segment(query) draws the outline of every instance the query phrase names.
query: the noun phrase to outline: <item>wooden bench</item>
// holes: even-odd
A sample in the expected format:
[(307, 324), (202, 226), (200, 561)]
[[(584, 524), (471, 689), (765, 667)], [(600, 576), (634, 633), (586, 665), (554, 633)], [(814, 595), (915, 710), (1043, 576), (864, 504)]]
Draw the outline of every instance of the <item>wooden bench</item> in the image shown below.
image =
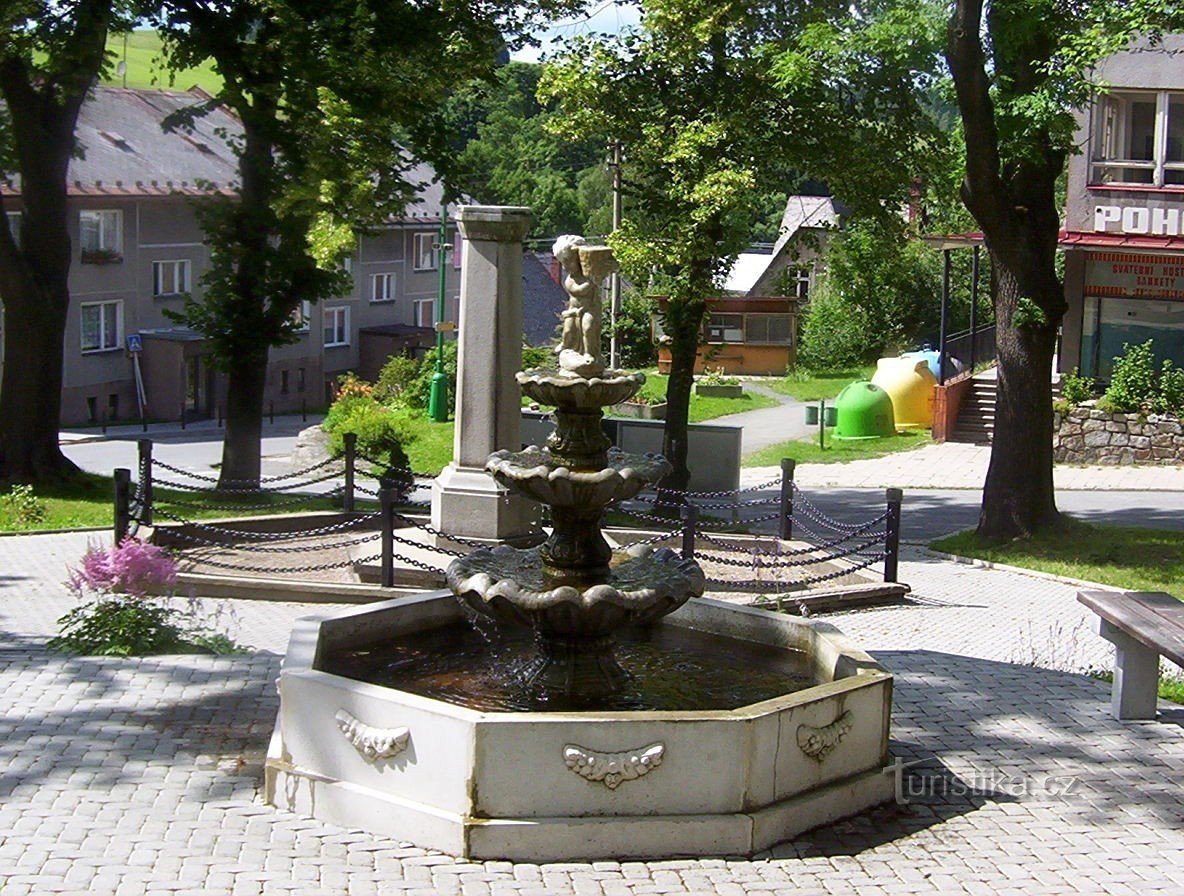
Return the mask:
[(1111, 705), (1112, 716), (1120, 720), (1155, 719), (1160, 655), (1184, 667), (1184, 603), (1163, 592), (1132, 592), (1078, 591), (1078, 600), (1099, 615), (1099, 635), (1116, 646)]

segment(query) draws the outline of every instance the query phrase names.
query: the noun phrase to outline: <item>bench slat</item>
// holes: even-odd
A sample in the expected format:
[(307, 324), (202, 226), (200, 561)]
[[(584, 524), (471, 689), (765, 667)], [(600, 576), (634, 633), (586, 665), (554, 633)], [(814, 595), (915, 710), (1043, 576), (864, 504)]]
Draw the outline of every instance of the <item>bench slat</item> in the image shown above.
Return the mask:
[(1130, 592), (1084, 591), (1078, 593), (1078, 600), (1099, 615), (1137, 640), (1179, 665), (1184, 665), (1184, 603), (1163, 592)]

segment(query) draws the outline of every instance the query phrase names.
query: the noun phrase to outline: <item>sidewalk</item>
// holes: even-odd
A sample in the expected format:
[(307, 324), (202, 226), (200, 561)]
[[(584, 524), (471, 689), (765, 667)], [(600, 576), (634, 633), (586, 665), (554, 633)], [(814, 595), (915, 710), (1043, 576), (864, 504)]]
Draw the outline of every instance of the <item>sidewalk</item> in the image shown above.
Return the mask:
[(1177, 893), (1184, 870), (1184, 828), (1179, 769), (1184, 766), (1184, 708), (1168, 709), (1157, 722), (1121, 724), (1108, 717), (1106, 684), (1069, 671), (1107, 663), (1108, 647), (1093, 634), (1071, 586), (1012, 572), (951, 564), (923, 551), (907, 550), (900, 569), (919, 603), (824, 617), (875, 654), (895, 675), (892, 754), (910, 766), (898, 772), (905, 802), (818, 830), (752, 859), (572, 862), (548, 865), (466, 862), (387, 839), (273, 810), (260, 801), (261, 765), (277, 707), (275, 682), (291, 621), (325, 606), (227, 601), (240, 621), (235, 636), (257, 650), (241, 657), (68, 658), (44, 650), (55, 617), (74, 604), (59, 583), (86, 543), (84, 534), (0, 538), (0, 743), (0, 890), (7, 896), (61, 892), (110, 896), (229, 894), (320, 896), (355, 894), (506, 896), (609, 896), (741, 894), (1126, 894)]

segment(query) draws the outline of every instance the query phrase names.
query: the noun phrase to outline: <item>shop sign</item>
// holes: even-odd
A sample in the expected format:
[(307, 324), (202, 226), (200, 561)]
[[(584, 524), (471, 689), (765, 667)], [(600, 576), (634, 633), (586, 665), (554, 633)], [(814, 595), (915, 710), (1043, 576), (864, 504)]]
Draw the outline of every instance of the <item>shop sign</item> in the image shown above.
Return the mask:
[(1094, 215), (1094, 232), (1130, 234), (1136, 235), (1181, 236), (1182, 232), (1181, 208), (1155, 208), (1143, 206), (1096, 205)]
[(1091, 252), (1086, 257), (1085, 282), (1084, 294), (1092, 296), (1123, 298), (1131, 297), (1157, 299), (1184, 300), (1184, 256), (1148, 255), (1113, 252)]

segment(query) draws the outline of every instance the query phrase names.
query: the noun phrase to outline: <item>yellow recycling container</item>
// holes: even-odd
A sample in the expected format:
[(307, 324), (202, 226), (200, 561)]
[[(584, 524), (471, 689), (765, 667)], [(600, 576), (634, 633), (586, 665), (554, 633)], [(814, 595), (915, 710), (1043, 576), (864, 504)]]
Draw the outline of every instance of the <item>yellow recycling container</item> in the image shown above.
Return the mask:
[(879, 359), (876, 372), (871, 382), (887, 392), (892, 401), (896, 428), (900, 430), (907, 429), (927, 428), (932, 427), (934, 386), (938, 383), (926, 359), (915, 357), (909, 358), (893, 357)]

